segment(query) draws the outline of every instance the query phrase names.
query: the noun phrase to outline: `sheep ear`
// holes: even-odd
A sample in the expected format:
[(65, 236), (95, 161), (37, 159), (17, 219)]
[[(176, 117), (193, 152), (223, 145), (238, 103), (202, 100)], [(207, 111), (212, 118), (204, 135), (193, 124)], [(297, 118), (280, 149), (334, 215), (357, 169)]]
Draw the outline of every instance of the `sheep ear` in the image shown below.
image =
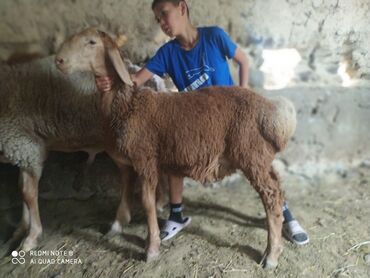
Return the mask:
[(132, 81), (128, 71), (122, 59), (117, 46), (115, 42), (104, 32), (98, 30), (98, 32), (108, 52), (108, 55), (117, 73), (122, 81), (126, 84), (130, 86), (134, 85)]
[(134, 85), (132, 81), (128, 71), (122, 59), (118, 49), (115, 47), (110, 47), (112, 48), (108, 48), (108, 54), (111, 61), (115, 69), (122, 81), (126, 84), (130, 86), (132, 86)]

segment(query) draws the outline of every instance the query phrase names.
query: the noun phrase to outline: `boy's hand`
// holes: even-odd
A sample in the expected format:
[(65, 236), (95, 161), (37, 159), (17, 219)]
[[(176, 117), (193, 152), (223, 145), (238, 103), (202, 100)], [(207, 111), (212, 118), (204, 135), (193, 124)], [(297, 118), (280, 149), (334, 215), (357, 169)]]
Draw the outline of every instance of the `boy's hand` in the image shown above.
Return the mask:
[(102, 92), (106, 92), (111, 90), (113, 85), (113, 80), (111, 76), (99, 76), (95, 77), (96, 84), (98, 89)]

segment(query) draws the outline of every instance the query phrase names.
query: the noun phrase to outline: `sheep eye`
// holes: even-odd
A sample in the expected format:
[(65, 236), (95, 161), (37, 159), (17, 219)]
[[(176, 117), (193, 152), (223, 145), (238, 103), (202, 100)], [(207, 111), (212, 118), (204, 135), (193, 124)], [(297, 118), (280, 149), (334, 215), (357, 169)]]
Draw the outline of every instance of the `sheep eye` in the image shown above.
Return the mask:
[(90, 40), (89, 43), (91, 45), (95, 45), (97, 43), (93, 40)]

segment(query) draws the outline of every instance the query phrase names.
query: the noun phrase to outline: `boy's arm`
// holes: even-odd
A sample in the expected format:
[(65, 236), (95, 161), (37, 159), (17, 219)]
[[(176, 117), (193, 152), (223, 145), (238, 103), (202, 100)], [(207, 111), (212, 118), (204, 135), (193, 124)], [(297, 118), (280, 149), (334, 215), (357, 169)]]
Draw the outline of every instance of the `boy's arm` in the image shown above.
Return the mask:
[[(144, 67), (137, 72), (131, 75), (131, 78), (134, 84), (138, 87), (140, 86), (150, 79), (153, 75), (153, 73), (148, 70)], [(111, 90), (113, 86), (113, 81), (112, 77), (108, 76), (101, 76), (95, 78), (96, 84), (98, 89), (103, 92)]]
[(238, 46), (235, 52), (235, 54), (233, 60), (237, 63), (239, 64), (239, 85), (246, 88), (248, 87), (249, 75), (249, 64), (247, 56), (245, 54), (239, 46)]
[(134, 84), (138, 87), (139, 87), (142, 85), (151, 78), (154, 74), (145, 67), (142, 67), (139, 71), (134, 74), (131, 75), (131, 78)]

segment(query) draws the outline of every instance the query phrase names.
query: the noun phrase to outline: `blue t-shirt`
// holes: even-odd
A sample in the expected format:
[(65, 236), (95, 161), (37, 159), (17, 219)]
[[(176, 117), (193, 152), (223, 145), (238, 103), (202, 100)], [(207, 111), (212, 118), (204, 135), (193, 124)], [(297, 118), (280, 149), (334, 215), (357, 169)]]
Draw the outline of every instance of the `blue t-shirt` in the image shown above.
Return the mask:
[(184, 50), (181, 46), (177, 39), (172, 40), (163, 45), (145, 66), (148, 70), (157, 75), (162, 76), (167, 73), (172, 79), (179, 91), (191, 91), (200, 88), (214, 85), (223, 86), (229, 86), (234, 85), (226, 58), (232, 58), (234, 57), (237, 46), (230, 38), (224, 30), (218, 27), (202, 27), (198, 29), (199, 35), (199, 39), (196, 45), (190, 50)]

